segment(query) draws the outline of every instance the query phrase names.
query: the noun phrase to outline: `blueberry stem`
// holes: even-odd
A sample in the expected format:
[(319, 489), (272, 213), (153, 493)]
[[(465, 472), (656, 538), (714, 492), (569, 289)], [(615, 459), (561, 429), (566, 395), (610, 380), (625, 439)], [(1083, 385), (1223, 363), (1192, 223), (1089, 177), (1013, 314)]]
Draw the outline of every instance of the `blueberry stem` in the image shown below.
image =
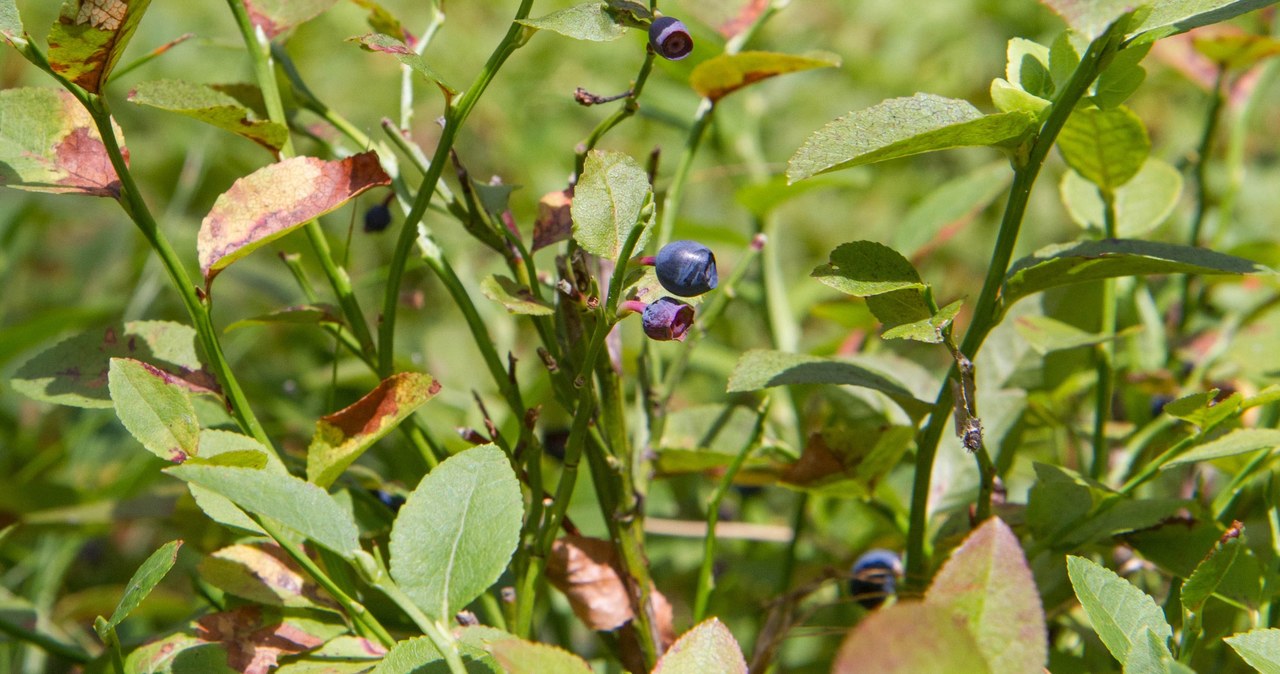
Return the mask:
[(647, 305), (643, 302), (638, 300), (625, 300), (619, 304), (619, 312), (638, 313), (643, 313)]
[(653, 66), (656, 56), (652, 49), (648, 49), (639, 71), (632, 86), (624, 97), (625, 103), (597, 125), (586, 139), (579, 144), (576, 152), (573, 179), (575, 183), (583, 170), (586, 157), (591, 150), (595, 148), (604, 135), (630, 117), (639, 109), (638, 100), (642, 93)]

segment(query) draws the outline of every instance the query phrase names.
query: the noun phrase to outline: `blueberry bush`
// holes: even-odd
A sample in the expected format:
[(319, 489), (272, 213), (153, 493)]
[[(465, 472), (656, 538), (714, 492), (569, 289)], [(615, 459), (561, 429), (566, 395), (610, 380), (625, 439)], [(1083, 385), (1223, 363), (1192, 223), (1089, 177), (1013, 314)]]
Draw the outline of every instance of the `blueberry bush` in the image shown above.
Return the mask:
[(0, 673), (664, 672), (1089, 673), (1280, 672), (1280, 311), (1277, 129), (1280, 18), (1270, 0), (960, 0), (938, 3), (832, 0), (538, 0), (240, 0), (152, 4), (147, 0), (0, 1), (0, 339)]

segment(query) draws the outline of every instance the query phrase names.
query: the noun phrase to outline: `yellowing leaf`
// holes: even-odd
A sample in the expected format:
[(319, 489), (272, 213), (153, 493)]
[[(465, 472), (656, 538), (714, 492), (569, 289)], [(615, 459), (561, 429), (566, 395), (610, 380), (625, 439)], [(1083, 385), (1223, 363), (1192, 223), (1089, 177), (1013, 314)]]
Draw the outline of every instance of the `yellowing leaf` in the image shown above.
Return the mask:
[(759, 81), (783, 74), (819, 68), (836, 67), (841, 63), (836, 55), (824, 54), (804, 56), (758, 51), (747, 51), (733, 54), (722, 54), (701, 63), (694, 69), (690, 79), (691, 86), (702, 96), (717, 101), (739, 89)]
[(69, 0), (63, 6), (57, 22), (52, 26), (48, 38), (48, 59), (52, 69), (76, 84), (94, 93), (100, 91), (134, 32), (150, 0)]
[(0, 185), (32, 191), (79, 194), (119, 198), (120, 183), (101, 138), (89, 113), (67, 91), (36, 88), (20, 88), (0, 91), (0, 169)]
[(399, 373), (384, 380), (372, 391), (350, 406), (320, 419), (308, 451), (307, 474), (309, 481), (326, 488), (365, 451), (440, 390), (441, 384), (428, 375), (417, 373)]
[(390, 184), (390, 177), (382, 170), (375, 152), (365, 152), (337, 161), (326, 161), (311, 157), (296, 157), (266, 166), (239, 180), (216, 200), (212, 209), (202, 222), (197, 243), (199, 262), (207, 284), (225, 267), (261, 246), (282, 236), (310, 220), (336, 209), (352, 198), (373, 187)]

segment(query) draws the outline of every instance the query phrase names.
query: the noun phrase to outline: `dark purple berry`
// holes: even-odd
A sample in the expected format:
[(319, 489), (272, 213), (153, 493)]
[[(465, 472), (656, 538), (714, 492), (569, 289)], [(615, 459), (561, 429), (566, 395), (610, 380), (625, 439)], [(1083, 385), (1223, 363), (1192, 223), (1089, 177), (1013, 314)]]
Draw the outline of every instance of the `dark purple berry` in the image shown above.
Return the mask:
[(661, 56), (669, 60), (680, 60), (688, 56), (693, 48), (693, 41), (684, 24), (675, 18), (665, 16), (654, 19), (650, 26), (649, 33), (649, 42), (654, 51)]
[(683, 340), (694, 319), (694, 308), (688, 304), (669, 297), (662, 297), (643, 308), (642, 323), (644, 332), (649, 338), (659, 341)]
[(384, 231), (391, 224), (392, 216), (390, 209), (386, 204), (375, 204), (365, 211), (363, 228), (365, 232), (372, 233)]
[(655, 272), (661, 284), (668, 292), (681, 297), (691, 297), (699, 295), (717, 287), (718, 280), (715, 257), (711, 250), (701, 243), (685, 240), (670, 242), (660, 250), (655, 259)]
[(874, 609), (896, 592), (896, 581), (902, 570), (898, 555), (892, 551), (881, 549), (874, 549), (858, 557), (851, 570), (850, 593), (859, 604), (868, 609)]
[(400, 508), (405, 504), (406, 498), (400, 495), (379, 489), (374, 489), (369, 491), (375, 498), (393, 512), (398, 512)]

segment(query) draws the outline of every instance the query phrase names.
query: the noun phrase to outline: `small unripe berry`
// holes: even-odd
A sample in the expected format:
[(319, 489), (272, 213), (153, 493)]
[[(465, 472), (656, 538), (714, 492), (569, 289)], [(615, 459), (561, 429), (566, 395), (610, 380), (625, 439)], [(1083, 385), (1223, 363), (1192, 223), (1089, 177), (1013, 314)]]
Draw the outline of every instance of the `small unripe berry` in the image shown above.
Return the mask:
[(709, 248), (698, 242), (683, 240), (670, 242), (658, 252), (654, 264), (657, 277), (662, 286), (670, 293), (683, 297), (695, 297), (716, 288), (718, 280), (715, 256)]
[(390, 209), (386, 204), (376, 204), (367, 209), (364, 215), (364, 219), (363, 228), (365, 232), (370, 233), (380, 232), (384, 230), (391, 224), (392, 216)]
[(688, 304), (669, 297), (661, 297), (645, 307), (642, 314), (642, 324), (645, 334), (650, 338), (658, 341), (683, 340), (694, 319), (694, 308)]
[(850, 591), (856, 602), (868, 609), (874, 609), (883, 603), (885, 599), (895, 593), (897, 578), (902, 573), (901, 563), (897, 554), (891, 551), (882, 549), (872, 549), (858, 558), (852, 568), (852, 578), (850, 582)]
[(688, 56), (693, 48), (693, 41), (684, 24), (675, 18), (665, 16), (654, 19), (650, 26), (649, 33), (649, 42), (654, 51), (661, 56), (669, 60), (680, 60)]

